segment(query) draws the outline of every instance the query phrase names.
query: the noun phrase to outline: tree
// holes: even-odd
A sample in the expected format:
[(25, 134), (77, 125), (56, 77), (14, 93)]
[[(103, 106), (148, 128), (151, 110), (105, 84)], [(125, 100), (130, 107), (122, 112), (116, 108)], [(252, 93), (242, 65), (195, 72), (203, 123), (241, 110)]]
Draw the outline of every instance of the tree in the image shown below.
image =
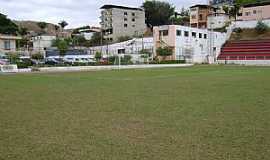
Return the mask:
[(68, 27), (68, 23), (67, 22), (63, 20), (64, 21), (62, 21), (58, 23), (61, 28), (64, 29), (67, 25)]
[(150, 27), (162, 25), (170, 24), (170, 18), (174, 15), (175, 11), (175, 7), (170, 4), (171, 3), (155, 0), (151, 1), (145, 1), (142, 6), (144, 8), (145, 12), (146, 20), (146, 24)]
[(188, 9), (185, 9), (184, 7), (182, 8), (180, 13), (175, 12), (174, 16), (172, 16), (170, 20), (172, 23), (172, 24), (179, 25), (186, 25), (188, 26), (190, 22), (190, 14)]
[(43, 30), (47, 27), (47, 23), (45, 22), (38, 22), (37, 25)]
[(100, 52), (96, 52), (95, 57), (96, 60), (99, 61), (100, 61), (100, 60), (102, 57), (102, 53)]
[(255, 28), (256, 32), (260, 34), (262, 34), (268, 31), (269, 29), (268, 25), (266, 24), (261, 21), (260, 20), (257, 24), (257, 26)]
[(163, 61), (167, 56), (171, 56), (173, 54), (173, 50), (169, 47), (159, 47), (156, 51), (158, 56), (159, 56), (163, 57)]
[(7, 16), (0, 13), (0, 33), (5, 34), (11, 34), (16, 35), (19, 30), (18, 26), (9, 19), (8, 20)]
[(64, 57), (69, 47), (69, 45), (68, 40), (57, 39), (53, 41), (52, 44), (53, 47), (57, 47), (58, 51), (59, 51), (59, 55), (60, 57)]
[(28, 32), (27, 28), (22, 27), (18, 29), (20, 30), (18, 31), (21, 36), (24, 36), (28, 34)]
[(118, 42), (122, 42), (127, 41), (133, 39), (131, 37), (127, 36), (122, 36), (118, 37)]
[(90, 42), (89, 42), (91, 46), (94, 46), (102, 44), (101, 43), (101, 41), (103, 38), (102, 34), (99, 32), (95, 32), (91, 38)]

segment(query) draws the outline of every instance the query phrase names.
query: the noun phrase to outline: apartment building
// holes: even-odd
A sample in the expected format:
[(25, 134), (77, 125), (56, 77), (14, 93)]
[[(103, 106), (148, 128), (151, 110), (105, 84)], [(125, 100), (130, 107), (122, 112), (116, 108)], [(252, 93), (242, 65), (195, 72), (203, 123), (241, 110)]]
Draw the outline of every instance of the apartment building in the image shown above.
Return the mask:
[(16, 41), (21, 39), (21, 37), (10, 35), (4, 35), (0, 34), (0, 52), (7, 53), (12, 52), (16, 52)]
[(167, 60), (185, 60), (191, 63), (214, 63), (221, 50), (222, 45), (226, 42), (226, 34), (218, 32), (212, 32), (206, 29), (202, 29), (183, 26), (175, 25), (166, 25), (164, 26), (160, 26), (154, 27), (153, 31), (154, 37), (154, 56), (158, 56), (156, 50), (160, 47), (170, 47), (173, 51), (173, 55), (167, 58)]
[(258, 3), (248, 4), (241, 7), (239, 14), (237, 18), (238, 21), (244, 21), (265, 20), (270, 19), (270, 2), (260, 2)]
[(128, 36), (130, 37), (135, 36), (141, 37), (144, 33), (146, 31), (145, 16), (145, 11), (141, 8), (134, 8), (122, 6), (110, 5), (105, 5), (101, 7), (102, 11), (101, 12), (101, 28), (103, 32), (104, 36), (105, 39), (111, 41), (117, 41), (119, 37)]
[(212, 13), (213, 9), (214, 8), (208, 5), (195, 5), (190, 7), (190, 23), (191, 27), (200, 28), (207, 28), (207, 16)]

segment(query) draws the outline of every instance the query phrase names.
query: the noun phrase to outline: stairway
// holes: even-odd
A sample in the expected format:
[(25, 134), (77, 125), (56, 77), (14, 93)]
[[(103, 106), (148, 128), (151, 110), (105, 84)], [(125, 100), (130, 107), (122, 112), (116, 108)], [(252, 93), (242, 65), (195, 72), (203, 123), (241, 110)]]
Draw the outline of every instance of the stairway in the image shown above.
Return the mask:
[(247, 40), (233, 41), (229, 41), (223, 46), (221, 50), (221, 54), (218, 56), (218, 60), (270, 60), (270, 39), (268, 40)]

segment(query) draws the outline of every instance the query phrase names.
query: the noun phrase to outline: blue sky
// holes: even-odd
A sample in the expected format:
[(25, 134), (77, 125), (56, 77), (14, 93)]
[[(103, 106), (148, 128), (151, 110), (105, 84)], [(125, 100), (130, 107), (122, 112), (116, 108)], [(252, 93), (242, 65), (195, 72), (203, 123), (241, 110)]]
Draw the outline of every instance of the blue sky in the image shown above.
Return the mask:
[[(9, 18), (13, 19), (22, 20), (27, 20), (44, 21), (53, 23), (57, 23), (61, 20), (65, 20), (69, 23), (69, 27), (75, 27), (85, 25), (98, 25), (99, 20), (100, 12), (99, 8), (104, 4), (108, 4), (123, 5), (127, 6), (136, 7), (141, 6), (144, 0), (0, 0), (0, 13), (6, 14)], [(193, 4), (201, 4), (206, 3), (207, 0), (166, 0), (176, 6), (177, 10), (183, 7), (183, 6), (187, 7)]]

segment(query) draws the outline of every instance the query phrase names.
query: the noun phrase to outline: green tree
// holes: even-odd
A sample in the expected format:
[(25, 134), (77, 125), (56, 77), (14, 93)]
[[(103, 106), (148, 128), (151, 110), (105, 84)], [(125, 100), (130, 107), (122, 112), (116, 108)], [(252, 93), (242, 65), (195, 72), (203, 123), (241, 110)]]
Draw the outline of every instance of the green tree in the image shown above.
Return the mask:
[(28, 34), (28, 29), (24, 27), (19, 28), (19, 31), (18, 31), (21, 36), (24, 36)]
[(100, 52), (96, 52), (95, 57), (96, 60), (99, 61), (100, 61), (100, 60), (102, 57), (102, 53)]
[(11, 34), (16, 35), (19, 30), (18, 26), (9, 19), (8, 20), (7, 16), (0, 13), (0, 33), (5, 34)]
[(122, 36), (118, 37), (118, 42), (122, 42), (127, 41), (133, 39), (131, 37), (127, 36)]
[(58, 23), (61, 28), (64, 29), (67, 25), (68, 27), (68, 23), (65, 21), (63, 20)]
[(146, 24), (150, 27), (156, 26), (169, 24), (171, 23), (170, 18), (174, 15), (175, 11), (175, 7), (170, 4), (171, 3), (155, 0), (151, 1), (145, 1), (142, 6), (144, 8), (145, 12), (146, 20)]
[(101, 33), (100, 32), (96, 32), (96, 34), (95, 32), (91, 38), (90, 43), (89, 41), (90, 45), (90, 46), (94, 46), (99, 45), (101, 44), (101, 40), (104, 39)]
[(262, 34), (268, 31), (269, 29), (268, 25), (264, 23), (261, 21), (259, 21), (256, 26), (255, 29), (258, 34)]
[(171, 56), (173, 54), (173, 50), (169, 47), (159, 47), (156, 51), (158, 56), (159, 56), (163, 57), (163, 61), (167, 56)]
[(43, 31), (47, 26), (48, 24), (45, 22), (38, 22), (37, 24)]
[(52, 44), (53, 47), (57, 47), (57, 48), (59, 52), (60, 57), (64, 57), (67, 51), (68, 51), (69, 45), (69, 40), (61, 39), (57, 39), (53, 41)]

